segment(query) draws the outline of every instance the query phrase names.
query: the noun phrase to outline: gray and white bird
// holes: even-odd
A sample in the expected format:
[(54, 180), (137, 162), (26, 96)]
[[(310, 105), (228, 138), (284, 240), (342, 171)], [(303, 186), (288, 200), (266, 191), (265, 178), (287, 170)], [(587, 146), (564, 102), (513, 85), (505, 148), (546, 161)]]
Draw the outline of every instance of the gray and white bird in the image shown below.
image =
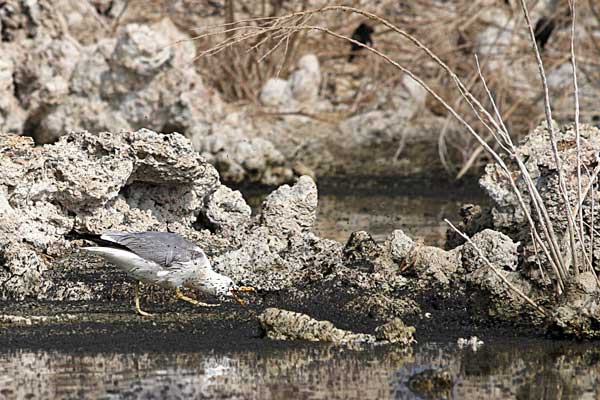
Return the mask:
[(142, 316), (152, 316), (140, 308), (139, 295), (139, 283), (154, 284), (169, 289), (174, 289), (177, 299), (185, 301), (198, 306), (213, 307), (219, 305), (204, 303), (186, 296), (181, 292), (181, 288), (197, 289), (204, 293), (219, 297), (233, 297), (241, 304), (245, 303), (235, 294), (242, 291), (253, 291), (253, 288), (244, 286), (240, 287), (236, 286), (230, 278), (214, 271), (204, 251), (198, 246), (175, 233), (155, 232), (145, 232), (129, 233), (114, 231), (107, 231), (100, 236), (101, 240), (108, 242), (108, 246), (84, 247), (84, 251), (101, 256), (107, 261), (115, 265), (137, 280), (134, 292), (135, 311)]

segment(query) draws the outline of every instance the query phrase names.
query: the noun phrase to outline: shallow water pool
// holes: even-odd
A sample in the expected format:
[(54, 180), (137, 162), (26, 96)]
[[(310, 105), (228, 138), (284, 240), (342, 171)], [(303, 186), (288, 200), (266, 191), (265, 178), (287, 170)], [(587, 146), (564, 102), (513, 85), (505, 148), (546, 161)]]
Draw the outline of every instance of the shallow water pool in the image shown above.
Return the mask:
[[(416, 345), (412, 354), (407, 355), (390, 347), (361, 350), (310, 345), (299, 348), (266, 350), (257, 352), (213, 353), (209, 352), (195, 353), (68, 353), (24, 350), (0, 353), (0, 399), (185, 399), (403, 399), (449, 398), (460, 399), (597, 399), (600, 395), (600, 349), (587, 345), (539, 341), (527, 341), (499, 343), (491, 339), (475, 351), (471, 348), (460, 349), (455, 343)], [(444, 371), (451, 377), (451, 387), (435, 392), (417, 393), (410, 388), (411, 377), (428, 369)]]
[[(464, 203), (485, 204), (486, 198), (475, 180), (463, 182), (453, 182), (445, 180), (422, 180), (388, 177), (362, 177), (344, 178), (324, 178), (319, 180), (318, 185), (319, 192), (317, 218), (314, 231), (322, 237), (345, 243), (351, 233), (358, 230), (366, 230), (378, 241), (382, 241), (395, 229), (401, 229), (415, 240), (422, 240), (424, 244), (443, 247), (448, 226), (444, 221), (444, 217), (455, 223), (460, 221), (459, 210)], [(255, 213), (259, 212), (260, 206), (268, 191), (242, 191)]]

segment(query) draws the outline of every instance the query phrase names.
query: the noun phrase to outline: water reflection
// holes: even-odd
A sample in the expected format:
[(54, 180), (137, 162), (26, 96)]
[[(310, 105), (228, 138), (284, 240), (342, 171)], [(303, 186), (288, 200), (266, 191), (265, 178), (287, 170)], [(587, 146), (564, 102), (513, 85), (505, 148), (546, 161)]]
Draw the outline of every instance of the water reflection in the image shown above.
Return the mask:
[(73, 354), (58, 352), (42, 352), (19, 351), (0, 354), (0, 399), (48, 398), (141, 399), (186, 398), (272, 399), (400, 399), (435, 398), (435, 394), (418, 396), (405, 385), (411, 376), (428, 369), (447, 370), (454, 382), (449, 397), (457, 399), (576, 399), (599, 399), (600, 350), (589, 346), (571, 344), (567, 348), (553, 342), (488, 345), (476, 352), (470, 349), (459, 350), (456, 345), (425, 344), (417, 347), (411, 357), (386, 348), (358, 351), (348, 349), (310, 346), (304, 348), (268, 350), (263, 352), (219, 354), (209, 352), (187, 353)]
[[(466, 203), (485, 204), (485, 200), (475, 181), (461, 187), (452, 182), (439, 182), (423, 180), (409, 180), (401, 178), (395, 179), (391, 178), (378, 181), (339, 178), (319, 181), (319, 190), (317, 220), (314, 229), (320, 236), (345, 243), (352, 231), (364, 230), (370, 233), (377, 241), (382, 241), (395, 229), (401, 229), (414, 239), (421, 239), (427, 245), (444, 246), (447, 227), (443, 220), (447, 218), (458, 223), (460, 207)], [(244, 195), (256, 214), (260, 209), (260, 205), (267, 193), (249, 192)]]
[(427, 245), (443, 246), (447, 227), (444, 222), (444, 218), (456, 220), (463, 201), (452, 201), (436, 198), (429, 198), (421, 196), (407, 196), (373, 195), (349, 194), (344, 196), (332, 195), (320, 195), (319, 201), (318, 215), (315, 230), (320, 236), (345, 243), (351, 232), (358, 230), (364, 230), (368, 232), (378, 241), (382, 241), (395, 229), (401, 229), (410, 236), (416, 239), (421, 239)]

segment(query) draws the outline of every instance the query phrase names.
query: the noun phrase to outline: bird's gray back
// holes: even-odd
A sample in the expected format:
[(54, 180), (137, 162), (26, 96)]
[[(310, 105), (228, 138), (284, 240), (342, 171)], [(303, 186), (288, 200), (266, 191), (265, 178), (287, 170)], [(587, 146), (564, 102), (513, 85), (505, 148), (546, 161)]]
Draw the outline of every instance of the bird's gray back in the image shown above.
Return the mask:
[(129, 233), (112, 231), (108, 231), (102, 234), (101, 238), (108, 241), (124, 246), (134, 253), (143, 258), (154, 262), (165, 268), (167, 268), (199, 258), (205, 258), (206, 256), (198, 246), (177, 234), (165, 232), (145, 232)]

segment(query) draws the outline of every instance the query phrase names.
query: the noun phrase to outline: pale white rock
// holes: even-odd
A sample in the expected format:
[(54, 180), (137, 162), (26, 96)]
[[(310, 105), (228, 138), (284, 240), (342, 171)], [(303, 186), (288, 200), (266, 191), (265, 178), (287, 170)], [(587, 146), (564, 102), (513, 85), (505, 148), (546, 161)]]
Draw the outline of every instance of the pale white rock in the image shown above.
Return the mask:
[(221, 186), (214, 192), (210, 195), (207, 201), (205, 215), (208, 222), (219, 231), (233, 231), (242, 229), (250, 222), (251, 212), (251, 208), (244, 200), (242, 194), (238, 191), (234, 191), (225, 186)]
[(173, 56), (169, 43), (168, 38), (153, 30), (150, 26), (139, 24), (129, 24), (123, 28), (119, 38), (113, 56), (113, 62), (142, 77), (150, 77), (156, 75)]
[(406, 74), (402, 80), (402, 81), (392, 92), (391, 102), (399, 115), (407, 119), (413, 118), (418, 112), (420, 110), (424, 108), (427, 95), (426, 90), (416, 81)]
[(463, 245), (461, 253), (463, 262), (462, 264), (465, 269), (470, 272), (483, 267), (488, 267), (487, 263), (481, 259), (476, 248), (479, 249), (491, 264), (500, 270), (509, 270), (516, 271), (518, 264), (518, 251), (519, 243), (514, 243), (506, 234), (489, 229), (487, 229), (474, 235), (471, 239), (472, 244), (468, 242)]
[(298, 69), (291, 74), (288, 83), (293, 99), (302, 103), (314, 102), (318, 100), (319, 90), (321, 82), (321, 76), (318, 58), (313, 54), (309, 54), (300, 58), (298, 62)]
[[(13, 133), (18, 134), (22, 133), (26, 117), (26, 114), (15, 96), (15, 86), (13, 78), (14, 70), (14, 63), (11, 56), (0, 57), (0, 133)], [(8, 46), (4, 46), (0, 43), (0, 52), (5, 54), (9, 51)]]
[(72, 96), (58, 106), (47, 114), (40, 122), (37, 128), (33, 134), (36, 143), (43, 144), (53, 143), (68, 132), (84, 129), (94, 133), (111, 130), (115, 131), (130, 130), (131, 128), (124, 115), (119, 111), (114, 110), (105, 102), (98, 98), (87, 98)]
[(259, 97), (263, 105), (274, 107), (286, 105), (290, 103), (292, 98), (292, 93), (287, 80), (279, 78), (271, 78), (264, 84)]
[(267, 196), (262, 206), (261, 220), (262, 224), (278, 234), (288, 235), (303, 232), (310, 231), (316, 219), (317, 197), (317, 188), (315, 183), (309, 176), (301, 176), (293, 186), (283, 185)]

